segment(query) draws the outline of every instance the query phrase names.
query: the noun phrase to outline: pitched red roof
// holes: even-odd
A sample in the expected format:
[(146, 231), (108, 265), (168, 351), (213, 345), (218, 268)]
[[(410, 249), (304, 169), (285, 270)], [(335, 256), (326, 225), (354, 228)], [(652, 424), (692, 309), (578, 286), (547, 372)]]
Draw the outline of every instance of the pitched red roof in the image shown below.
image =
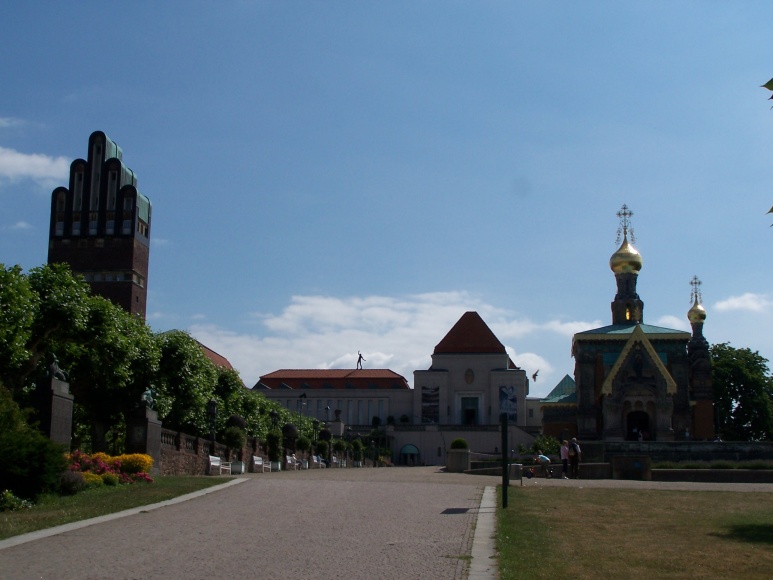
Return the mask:
[(505, 347), (496, 337), (477, 312), (469, 311), (464, 314), (434, 349), (434, 354), (493, 354), (491, 353), (502, 354), (506, 353)]
[(233, 367), (229, 361), (223, 356), (214, 351), (208, 347), (199, 342), (199, 344), (205, 356), (212, 361), (215, 365), (219, 367), (223, 367), (229, 369), (233, 369)]
[(260, 388), (278, 389), (282, 388), (299, 389), (406, 389), (410, 388), (405, 378), (389, 369), (283, 369), (261, 376), (255, 387)]

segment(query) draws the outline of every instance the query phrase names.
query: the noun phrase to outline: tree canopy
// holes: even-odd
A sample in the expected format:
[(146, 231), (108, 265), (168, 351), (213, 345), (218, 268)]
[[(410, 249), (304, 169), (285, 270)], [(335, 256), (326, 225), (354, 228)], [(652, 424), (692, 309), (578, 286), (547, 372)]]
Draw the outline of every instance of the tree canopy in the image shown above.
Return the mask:
[(768, 366), (768, 361), (757, 352), (746, 348), (735, 349), (726, 342), (711, 346), (713, 391), (718, 433), (724, 440), (749, 441), (770, 440), (773, 433), (773, 383)]

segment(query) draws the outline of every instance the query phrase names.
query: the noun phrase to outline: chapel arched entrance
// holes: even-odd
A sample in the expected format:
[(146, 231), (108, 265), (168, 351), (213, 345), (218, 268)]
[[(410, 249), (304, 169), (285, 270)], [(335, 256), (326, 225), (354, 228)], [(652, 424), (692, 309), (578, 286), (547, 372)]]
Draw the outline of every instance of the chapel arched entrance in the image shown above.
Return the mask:
[(626, 440), (633, 441), (641, 440), (645, 439), (649, 440), (651, 431), (650, 420), (650, 416), (646, 411), (636, 410), (628, 413), (626, 417)]

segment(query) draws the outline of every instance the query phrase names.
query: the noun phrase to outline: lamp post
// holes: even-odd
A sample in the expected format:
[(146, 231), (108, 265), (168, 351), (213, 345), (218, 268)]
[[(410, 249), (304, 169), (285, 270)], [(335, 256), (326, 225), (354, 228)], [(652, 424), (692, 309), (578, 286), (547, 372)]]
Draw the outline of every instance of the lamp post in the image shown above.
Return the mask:
[(213, 398), (208, 402), (207, 409), (210, 420), (211, 436), (211, 451), (212, 455), (216, 455), (216, 431), (217, 409), (217, 401)]
[(302, 427), (303, 408), (306, 404), (307, 394), (303, 392), (299, 397), (299, 423), (298, 427), (299, 435)]

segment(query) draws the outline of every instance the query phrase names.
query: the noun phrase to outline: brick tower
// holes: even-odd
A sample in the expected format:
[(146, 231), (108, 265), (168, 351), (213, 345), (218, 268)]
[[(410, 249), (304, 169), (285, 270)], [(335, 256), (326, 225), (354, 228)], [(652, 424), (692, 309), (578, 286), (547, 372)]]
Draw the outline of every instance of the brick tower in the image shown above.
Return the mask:
[(138, 191), (136, 174), (122, 163), (122, 150), (101, 131), (95, 131), (89, 138), (88, 160), (76, 159), (70, 166), (69, 188), (59, 187), (52, 192), (48, 260), (48, 264), (61, 262), (69, 264), (74, 273), (82, 275), (90, 285), (93, 293), (107, 298), (127, 311), (145, 318), (146, 312), (150, 232), (152, 207), (149, 199)]

